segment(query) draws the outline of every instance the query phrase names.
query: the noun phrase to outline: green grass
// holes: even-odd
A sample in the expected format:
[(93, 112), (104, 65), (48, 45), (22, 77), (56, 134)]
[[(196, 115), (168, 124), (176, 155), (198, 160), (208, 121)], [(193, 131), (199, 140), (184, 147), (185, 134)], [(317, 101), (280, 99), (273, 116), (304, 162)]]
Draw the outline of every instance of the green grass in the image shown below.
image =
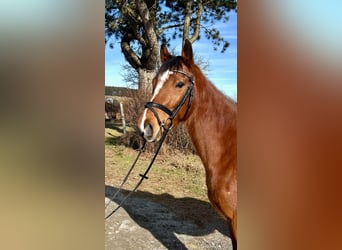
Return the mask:
[[(157, 158), (148, 175), (149, 179), (144, 181), (139, 190), (149, 192), (155, 194), (160, 194), (167, 193), (177, 198), (186, 197), (190, 197), (202, 200), (208, 201), (207, 196), (207, 190), (205, 182), (205, 172), (201, 162), (198, 156), (189, 154), (187, 155), (180, 153), (175, 150), (171, 153), (169, 149), (165, 152), (157, 156)], [(105, 181), (107, 185), (118, 187), (132, 164), (138, 152), (124, 145), (119, 141), (122, 141), (122, 134), (118, 128), (105, 128)], [(140, 178), (138, 175), (144, 173), (153, 156), (153, 153), (144, 153), (139, 161), (130, 178), (125, 185), (125, 189), (132, 189)]]

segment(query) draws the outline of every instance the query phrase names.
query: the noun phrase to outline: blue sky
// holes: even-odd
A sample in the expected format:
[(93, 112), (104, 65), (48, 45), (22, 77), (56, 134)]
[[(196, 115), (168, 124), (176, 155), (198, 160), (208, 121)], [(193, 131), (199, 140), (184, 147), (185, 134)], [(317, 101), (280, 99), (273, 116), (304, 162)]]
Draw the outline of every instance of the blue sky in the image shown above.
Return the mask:
[[(193, 47), (194, 54), (198, 55), (209, 62), (209, 71), (207, 75), (208, 79), (212, 81), (214, 85), (224, 93), (236, 100), (237, 98), (237, 15), (233, 10), (227, 14), (229, 14), (229, 21), (225, 23), (218, 22), (215, 26), (220, 32), (220, 33), (230, 44), (225, 53), (221, 53), (219, 48), (216, 52), (213, 49), (212, 42), (206, 39), (203, 34), (201, 40), (194, 42)], [(114, 86), (127, 87), (128, 84), (124, 82), (121, 75), (122, 67), (126, 62), (120, 48), (120, 44), (115, 44), (114, 49), (110, 49), (107, 45), (105, 51), (105, 86)], [(181, 39), (171, 41), (170, 52), (174, 47), (176, 55), (181, 54)]]

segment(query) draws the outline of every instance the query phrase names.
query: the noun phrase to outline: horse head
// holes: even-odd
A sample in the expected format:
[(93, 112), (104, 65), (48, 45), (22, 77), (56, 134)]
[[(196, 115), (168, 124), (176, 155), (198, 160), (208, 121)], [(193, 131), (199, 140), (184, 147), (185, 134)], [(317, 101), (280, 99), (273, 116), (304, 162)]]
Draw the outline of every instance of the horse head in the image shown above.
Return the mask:
[(138, 122), (141, 133), (148, 142), (158, 141), (161, 137), (163, 132), (167, 130), (181, 122), (186, 120), (190, 113), (194, 84), (194, 77), (192, 69), (194, 65), (192, 46), (189, 40), (185, 40), (181, 56), (172, 56), (164, 44), (161, 46), (160, 53), (160, 57), (162, 64), (152, 82), (153, 88), (153, 92), (151, 100), (145, 104), (145, 108), (143, 113), (140, 117)]

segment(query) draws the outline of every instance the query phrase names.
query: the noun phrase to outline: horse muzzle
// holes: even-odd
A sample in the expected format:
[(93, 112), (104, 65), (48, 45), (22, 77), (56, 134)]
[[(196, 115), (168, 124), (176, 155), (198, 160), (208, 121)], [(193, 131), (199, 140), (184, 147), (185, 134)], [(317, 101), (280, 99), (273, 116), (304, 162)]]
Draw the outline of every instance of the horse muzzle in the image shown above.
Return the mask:
[(145, 121), (143, 127), (140, 127), (141, 136), (144, 137), (147, 142), (155, 142), (160, 140), (162, 133), (162, 128), (159, 126), (155, 124), (154, 123), (154, 127), (152, 123)]

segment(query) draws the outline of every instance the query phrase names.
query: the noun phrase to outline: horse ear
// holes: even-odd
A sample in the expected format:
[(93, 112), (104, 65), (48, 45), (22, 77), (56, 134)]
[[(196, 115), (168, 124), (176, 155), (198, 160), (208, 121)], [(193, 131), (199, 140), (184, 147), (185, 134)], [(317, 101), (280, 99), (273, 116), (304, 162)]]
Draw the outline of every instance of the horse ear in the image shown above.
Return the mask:
[(162, 44), (160, 51), (160, 55), (161, 63), (163, 63), (168, 60), (169, 60), (171, 56), (165, 44)]
[(192, 45), (191, 43), (187, 38), (184, 42), (184, 44), (182, 52), (182, 56), (185, 60), (186, 61), (190, 64), (194, 63), (193, 62), (193, 54)]

